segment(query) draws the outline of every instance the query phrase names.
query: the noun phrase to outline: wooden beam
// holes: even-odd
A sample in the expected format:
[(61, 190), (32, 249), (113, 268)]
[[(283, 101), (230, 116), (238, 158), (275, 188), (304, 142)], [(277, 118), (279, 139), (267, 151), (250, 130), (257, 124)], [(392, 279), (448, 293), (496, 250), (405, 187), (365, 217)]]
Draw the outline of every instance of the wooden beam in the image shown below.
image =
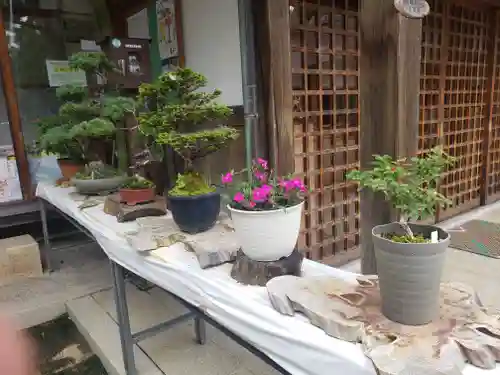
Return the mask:
[[(418, 131), (421, 48), (422, 21), (404, 18), (394, 9), (394, 0), (361, 1), (360, 21), (360, 74), (362, 78), (360, 84), (360, 160), (362, 169), (370, 168), (374, 154), (386, 154), (395, 157), (415, 155), (418, 147)], [(361, 226), (362, 272), (366, 274), (376, 274), (376, 266), (371, 235), (372, 228), (377, 225), (388, 223), (396, 219), (394, 212), (383, 197), (366, 191), (361, 194)]]
[(11, 61), (8, 48), (8, 43), (5, 30), (3, 11), (0, 11), (0, 72), (2, 79), (2, 86), (6, 104), (9, 123), (12, 140), (17, 164), (22, 192), (24, 200), (33, 198), (33, 191), (32, 187), (28, 161), (25, 148), (20, 115)]
[(275, 130), (277, 151), (275, 167), (279, 174), (294, 173), (293, 122), (293, 103), (291, 53), (290, 30), (290, 7), (289, 0), (267, 0), (267, 20), (269, 32), (269, 42), (270, 64), (268, 72), (270, 76), (271, 88), (270, 97), (272, 116), (269, 116), (275, 120), (272, 126)]
[(497, 45), (497, 39), (499, 14), (499, 10), (493, 10), (490, 14), (489, 26), (487, 70), (486, 73), (488, 78), (486, 98), (487, 96), (487, 104), (485, 108), (486, 113), (485, 114), (483, 128), (483, 144), (482, 155), (483, 163), (481, 173), (481, 189), (480, 193), (481, 201), (481, 205), (487, 204), (488, 200), (489, 173), (491, 160), (489, 155), (493, 117), (494, 97), (496, 82), (496, 74), (495, 67), (497, 63), (496, 57), (498, 52)]

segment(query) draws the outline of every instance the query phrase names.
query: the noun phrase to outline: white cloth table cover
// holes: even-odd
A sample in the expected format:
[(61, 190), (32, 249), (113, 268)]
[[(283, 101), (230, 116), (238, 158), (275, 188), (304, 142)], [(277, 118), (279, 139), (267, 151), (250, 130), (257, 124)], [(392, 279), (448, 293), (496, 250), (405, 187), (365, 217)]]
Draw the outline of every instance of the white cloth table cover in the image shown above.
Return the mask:
[[(81, 210), (77, 207), (81, 204), (72, 199), (70, 193), (74, 192), (74, 188), (59, 188), (42, 181), (37, 188), (37, 195), (71, 217), (90, 232), (110, 259), (127, 269), (203, 310), (208, 315), (260, 350), (293, 375), (377, 375), (372, 363), (363, 353), (360, 345), (347, 342), (328, 336), (320, 329), (310, 324), (306, 318), (300, 315), (292, 317), (282, 315), (273, 309), (267, 295), (266, 288), (240, 285), (230, 277), (231, 265), (227, 264), (206, 270), (201, 269), (195, 256), (184, 249), (184, 245), (178, 244), (159, 250), (168, 257), (168, 263), (153, 256), (137, 252), (129, 246), (123, 234), (137, 229), (135, 222), (125, 223), (118, 223), (115, 217), (103, 213), (103, 204)], [(303, 271), (304, 276), (330, 275), (334, 277), (355, 281), (356, 274), (329, 267), (313, 261), (304, 260)], [(471, 366), (467, 366), (464, 375), (500, 375), (500, 365), (495, 370), (487, 371)]]

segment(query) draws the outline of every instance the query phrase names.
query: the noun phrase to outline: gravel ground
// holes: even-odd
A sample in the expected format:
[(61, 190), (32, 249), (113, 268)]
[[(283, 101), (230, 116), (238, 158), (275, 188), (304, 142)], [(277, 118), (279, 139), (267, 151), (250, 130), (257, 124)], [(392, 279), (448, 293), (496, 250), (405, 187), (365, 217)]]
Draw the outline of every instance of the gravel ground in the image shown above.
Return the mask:
[(107, 374), (97, 356), (93, 354), (90, 348), (76, 328), (76, 327), (68, 317), (63, 317), (58, 319), (32, 328), (28, 330), (37, 345), (40, 359), (40, 367), (42, 375), (107, 375)]

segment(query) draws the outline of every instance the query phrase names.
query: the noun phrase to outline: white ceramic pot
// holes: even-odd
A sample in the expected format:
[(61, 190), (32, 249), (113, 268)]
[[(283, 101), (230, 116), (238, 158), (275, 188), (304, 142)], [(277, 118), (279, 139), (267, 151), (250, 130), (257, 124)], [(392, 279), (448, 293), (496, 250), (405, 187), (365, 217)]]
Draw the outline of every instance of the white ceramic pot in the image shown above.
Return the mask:
[(296, 245), (300, 230), (301, 221), (304, 202), (295, 206), (278, 210), (266, 211), (246, 211), (234, 209), (228, 206), (236, 235), (243, 251), (249, 258), (259, 261), (274, 261), (290, 255), (293, 251)]

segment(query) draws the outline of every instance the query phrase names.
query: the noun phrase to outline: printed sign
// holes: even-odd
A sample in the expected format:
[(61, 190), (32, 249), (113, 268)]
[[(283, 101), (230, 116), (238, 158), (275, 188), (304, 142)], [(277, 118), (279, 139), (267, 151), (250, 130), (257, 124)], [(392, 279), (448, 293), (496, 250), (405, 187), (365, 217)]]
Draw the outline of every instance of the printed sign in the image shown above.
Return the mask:
[(156, 4), (158, 29), (158, 42), (160, 57), (161, 60), (170, 59), (179, 55), (179, 49), (177, 36), (176, 15), (174, 0), (158, 0)]
[(87, 85), (86, 76), (84, 71), (70, 68), (68, 60), (46, 60), (46, 65), (48, 76), (49, 86), (54, 87), (58, 87), (63, 85), (70, 84), (85, 86)]

